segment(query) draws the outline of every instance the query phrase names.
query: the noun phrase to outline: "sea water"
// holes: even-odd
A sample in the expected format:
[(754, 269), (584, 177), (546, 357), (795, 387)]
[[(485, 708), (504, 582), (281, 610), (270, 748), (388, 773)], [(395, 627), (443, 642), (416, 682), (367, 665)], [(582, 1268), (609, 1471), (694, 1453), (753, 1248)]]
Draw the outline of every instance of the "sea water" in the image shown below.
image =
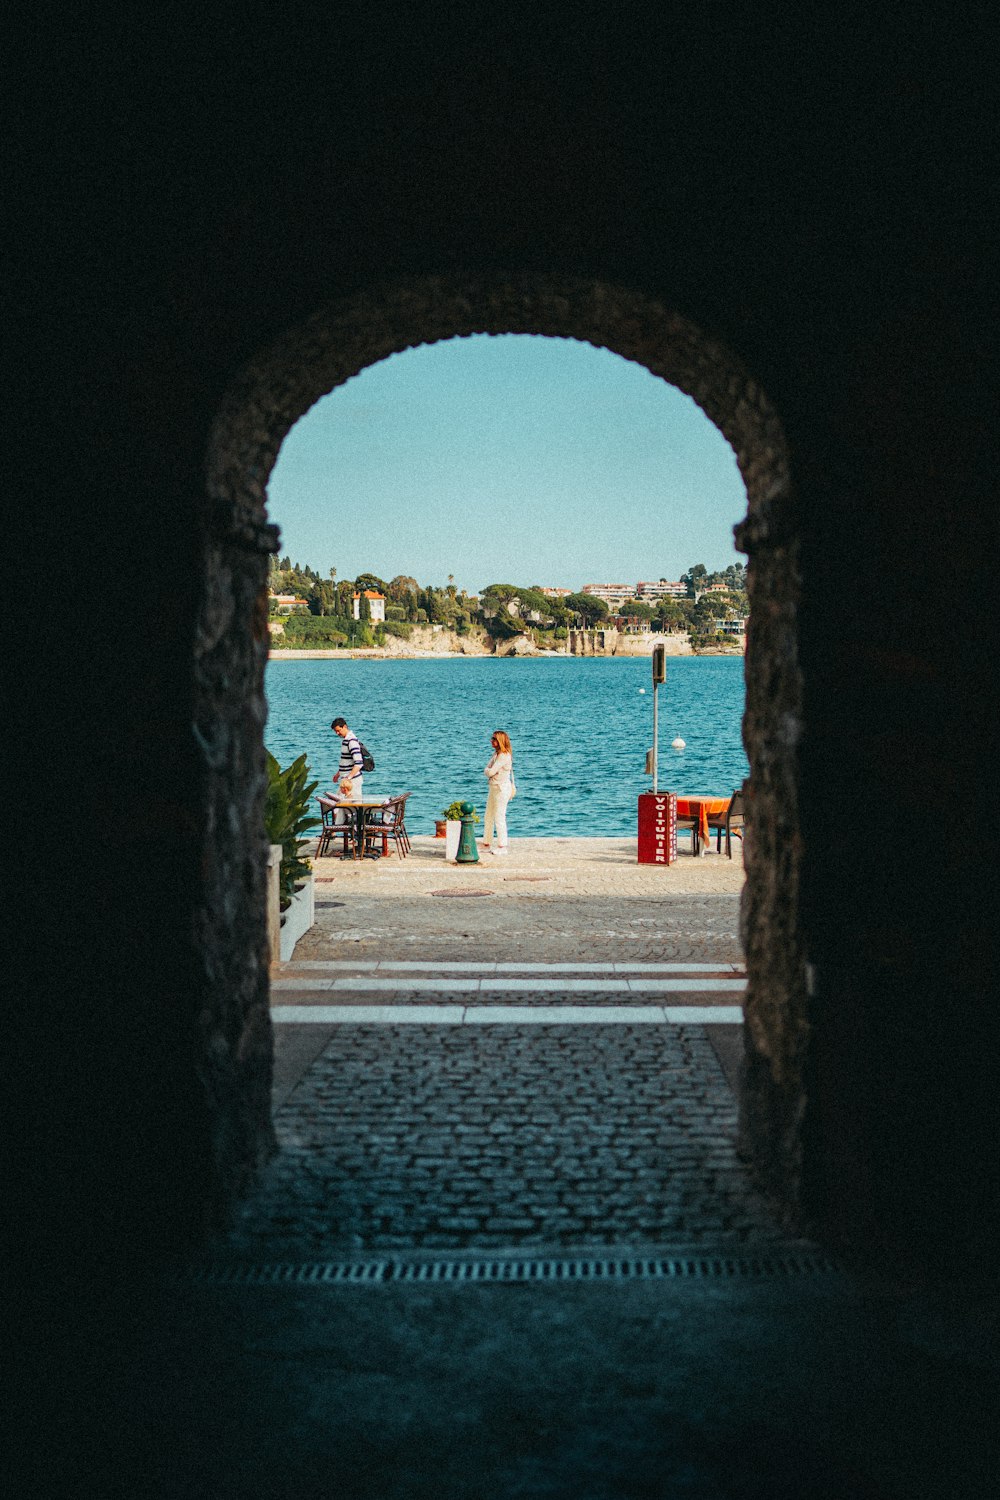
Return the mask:
[[(434, 821), (453, 800), (471, 800), (482, 816), (488, 788), (482, 770), (491, 753), (490, 736), (499, 727), (512, 737), (517, 795), (507, 810), (510, 836), (624, 836), (636, 833), (638, 795), (653, 785), (644, 771), (645, 755), (653, 740), (653, 690), (649, 658), (478, 658), (401, 660), (369, 659), (271, 660), (265, 677), (270, 710), (264, 741), (283, 767), (304, 751), (320, 792), (329, 792), (342, 744), (328, 726), (341, 715), (375, 757), (376, 769), (364, 778), (365, 793), (380, 797), (410, 791), (406, 822), (411, 834), (433, 834)], [(749, 772), (740, 734), (744, 697), (743, 657), (668, 657), (666, 684), (659, 689), (659, 790), (729, 796)], [(675, 737), (686, 741), (683, 751), (670, 748)]]

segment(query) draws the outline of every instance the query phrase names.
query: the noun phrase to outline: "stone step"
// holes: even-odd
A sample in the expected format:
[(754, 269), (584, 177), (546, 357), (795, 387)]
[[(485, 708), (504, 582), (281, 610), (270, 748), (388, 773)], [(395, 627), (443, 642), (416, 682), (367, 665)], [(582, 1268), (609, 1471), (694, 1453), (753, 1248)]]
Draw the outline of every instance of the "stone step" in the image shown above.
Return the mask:
[(477, 976), (408, 976), (372, 975), (310, 976), (284, 975), (272, 978), (271, 992), (283, 996), (322, 993), (381, 995), (456, 994), (483, 996), (508, 995), (562, 995), (625, 996), (673, 994), (690, 996), (701, 995), (743, 995), (747, 980), (730, 974), (726, 976), (643, 976), (594, 978), (525, 976), (519, 977)]
[(645, 1006), (513, 1005), (475, 1006), (383, 1003), (376, 1005), (350, 1004), (342, 1005), (288, 1004), (271, 1007), (271, 1018), (275, 1025), (430, 1025), (451, 1026), (490, 1025), (535, 1026), (540, 1025), (740, 1025), (743, 1019), (743, 1010), (739, 1005)]
[(355, 973), (506, 974), (519, 974), (544, 976), (560, 974), (657, 975), (715, 975), (722, 977), (745, 974), (744, 965), (725, 961), (709, 962), (665, 961), (661, 962), (489, 962), (442, 960), (343, 959), (339, 960), (308, 960), (292, 961), (280, 966), (281, 975), (348, 972)]

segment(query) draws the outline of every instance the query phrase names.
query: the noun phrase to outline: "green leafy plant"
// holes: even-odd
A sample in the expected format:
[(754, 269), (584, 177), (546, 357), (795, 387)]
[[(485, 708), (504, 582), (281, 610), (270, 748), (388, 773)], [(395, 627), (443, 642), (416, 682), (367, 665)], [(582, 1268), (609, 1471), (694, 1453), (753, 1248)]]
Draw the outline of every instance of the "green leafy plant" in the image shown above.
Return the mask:
[(316, 616), (309, 614), (287, 614), (282, 616), (284, 629), (279, 639), (281, 646), (289, 648), (325, 648), (335, 646), (348, 641), (354, 622), (348, 618), (336, 615)]
[[(443, 810), (440, 816), (447, 821), (460, 821), (463, 815), (462, 810), (462, 801), (456, 800)], [(472, 821), (476, 823), (482, 822), (476, 810), (473, 807), (472, 816)]]
[(266, 752), (268, 783), (265, 806), (265, 828), (269, 843), (281, 845), (282, 851), (279, 876), (280, 904), (282, 911), (288, 907), (298, 885), (311, 869), (310, 861), (302, 857), (300, 850), (306, 834), (320, 825), (321, 820), (310, 814), (310, 800), (318, 785), (318, 781), (308, 781), (309, 770), (304, 753), (283, 770), (270, 752)]

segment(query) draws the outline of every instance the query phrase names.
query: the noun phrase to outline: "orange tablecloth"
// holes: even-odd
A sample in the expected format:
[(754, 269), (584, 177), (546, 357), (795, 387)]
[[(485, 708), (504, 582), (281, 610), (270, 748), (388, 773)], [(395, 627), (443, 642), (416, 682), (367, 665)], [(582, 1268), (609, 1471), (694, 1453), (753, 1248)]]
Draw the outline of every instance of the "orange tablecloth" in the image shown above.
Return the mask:
[(709, 817), (725, 813), (731, 799), (727, 797), (692, 796), (686, 797), (677, 796), (677, 817), (698, 818), (698, 833), (702, 844), (707, 846), (710, 840)]

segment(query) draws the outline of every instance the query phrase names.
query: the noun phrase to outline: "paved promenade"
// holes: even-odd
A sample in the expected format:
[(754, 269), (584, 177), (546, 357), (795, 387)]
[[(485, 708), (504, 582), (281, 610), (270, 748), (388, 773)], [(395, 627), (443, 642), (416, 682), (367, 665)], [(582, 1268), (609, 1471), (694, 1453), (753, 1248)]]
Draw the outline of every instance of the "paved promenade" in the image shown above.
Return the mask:
[(634, 839), (514, 839), (506, 859), (483, 853), (477, 865), (447, 864), (442, 840), (415, 836), (412, 855), (400, 862), (393, 853), (379, 860), (316, 860), (317, 927), (298, 944), (294, 959), (418, 959), (471, 962), (624, 962), (678, 960), (742, 963), (737, 933), (739, 895), (744, 880), (739, 846), (732, 860), (714, 853), (695, 859), (686, 849), (670, 867), (638, 866)]
[(736, 932), (741, 860), (685, 854), (670, 869), (639, 867), (631, 840), (515, 840), (509, 857), (465, 867), (446, 864), (440, 840), (418, 839), (409, 859), (317, 861), (317, 924), (273, 977), (272, 1002), (276, 1036), (275, 1116), (282, 1150), (239, 1224), (229, 1250), (245, 1258), (282, 1259), (392, 1251), (679, 1243), (687, 1245), (774, 1243), (781, 1235), (733, 1149), (744, 974)]

